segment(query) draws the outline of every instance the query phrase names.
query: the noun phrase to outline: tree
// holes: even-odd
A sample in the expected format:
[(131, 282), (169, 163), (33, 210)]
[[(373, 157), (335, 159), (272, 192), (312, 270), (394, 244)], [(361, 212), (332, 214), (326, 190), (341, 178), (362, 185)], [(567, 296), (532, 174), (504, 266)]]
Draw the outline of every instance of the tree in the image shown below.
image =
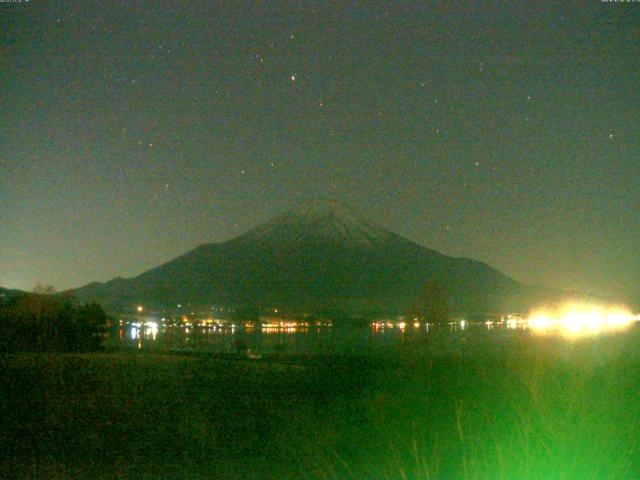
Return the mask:
[(42, 284), (41, 282), (38, 282), (34, 288), (33, 293), (41, 295), (50, 295), (55, 293), (55, 289), (53, 286), (49, 285)]
[(99, 350), (102, 343), (108, 319), (102, 307), (98, 304), (74, 305), (69, 299), (48, 295), (25, 295), (11, 299), (0, 307), (0, 351), (37, 351), (82, 352)]
[(450, 315), (448, 293), (443, 283), (434, 278), (429, 280), (425, 285), (421, 294), (415, 302), (410, 312), (414, 318), (432, 323), (445, 323), (449, 321)]

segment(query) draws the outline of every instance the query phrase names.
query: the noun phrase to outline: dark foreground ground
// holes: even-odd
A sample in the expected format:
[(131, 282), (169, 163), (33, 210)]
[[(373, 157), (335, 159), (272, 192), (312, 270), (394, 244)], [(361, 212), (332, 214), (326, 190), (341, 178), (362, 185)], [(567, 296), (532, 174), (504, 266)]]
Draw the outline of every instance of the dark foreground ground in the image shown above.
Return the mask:
[(277, 358), (247, 361), (211, 357), (107, 354), (71, 355), (17, 355), (0, 357), (0, 476), (4, 478), (98, 478), (348, 479), (640, 479), (640, 363), (629, 360), (566, 360), (525, 343), (513, 352), (481, 358), (427, 358), (399, 353), (389, 357)]

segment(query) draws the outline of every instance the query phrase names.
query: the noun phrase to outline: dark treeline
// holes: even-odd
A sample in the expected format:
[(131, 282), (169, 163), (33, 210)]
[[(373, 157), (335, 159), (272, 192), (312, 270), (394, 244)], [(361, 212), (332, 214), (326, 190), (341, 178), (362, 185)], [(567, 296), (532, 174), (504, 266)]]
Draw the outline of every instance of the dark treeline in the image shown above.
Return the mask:
[(0, 352), (86, 352), (100, 349), (107, 326), (108, 318), (101, 305), (93, 303), (82, 305), (74, 304), (70, 298), (49, 295), (34, 294), (14, 297), (4, 301), (0, 300)]

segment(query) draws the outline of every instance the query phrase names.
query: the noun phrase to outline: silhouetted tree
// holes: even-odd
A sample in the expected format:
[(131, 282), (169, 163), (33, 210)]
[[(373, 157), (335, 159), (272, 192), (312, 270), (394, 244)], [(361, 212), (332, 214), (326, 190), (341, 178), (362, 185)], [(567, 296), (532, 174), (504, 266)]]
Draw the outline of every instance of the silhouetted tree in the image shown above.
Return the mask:
[(0, 351), (55, 351), (66, 352), (93, 351), (99, 349), (102, 343), (108, 319), (102, 307), (98, 304), (74, 305), (70, 300), (48, 295), (36, 295), (18, 296), (0, 305)]
[(55, 289), (53, 286), (49, 285), (42, 284), (41, 282), (38, 282), (32, 291), (36, 294), (43, 295), (48, 295), (53, 294), (55, 293)]
[(413, 317), (423, 321), (435, 323), (445, 323), (449, 321), (450, 316), (448, 296), (447, 291), (443, 283), (435, 279), (430, 279), (425, 285), (421, 294), (414, 304), (410, 312)]

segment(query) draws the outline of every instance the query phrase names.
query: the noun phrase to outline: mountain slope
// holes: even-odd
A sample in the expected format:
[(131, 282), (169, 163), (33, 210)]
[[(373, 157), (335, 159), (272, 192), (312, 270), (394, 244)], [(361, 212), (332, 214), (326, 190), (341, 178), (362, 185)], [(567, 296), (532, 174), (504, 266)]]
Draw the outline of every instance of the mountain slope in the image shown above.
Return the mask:
[(82, 300), (97, 300), (113, 305), (140, 303), (170, 305), (179, 303), (214, 304), (261, 307), (282, 306), (307, 311), (340, 311), (349, 312), (384, 311), (393, 312), (406, 311), (419, 296), (424, 285), (431, 277), (446, 285), (454, 311), (479, 313), (523, 308), (545, 293), (520, 284), (485, 264), (468, 259), (452, 258), (412, 242), (360, 217), (352, 211), (333, 202), (309, 201), (227, 242), (202, 245), (180, 257), (131, 279), (118, 278), (106, 283), (93, 283), (72, 292)]
[(21, 291), (22, 290), (9, 289), (1, 288), (0, 286), (0, 302), (5, 301), (7, 301), (15, 297), (29, 295), (29, 292)]

